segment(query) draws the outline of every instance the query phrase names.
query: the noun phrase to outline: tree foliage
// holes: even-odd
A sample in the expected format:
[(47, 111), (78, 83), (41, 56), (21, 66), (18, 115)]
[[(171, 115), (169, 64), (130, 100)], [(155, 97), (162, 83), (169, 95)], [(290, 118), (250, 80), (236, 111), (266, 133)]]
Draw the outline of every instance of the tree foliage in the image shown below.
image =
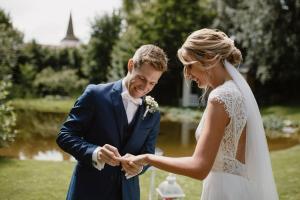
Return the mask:
[[(153, 95), (158, 98), (161, 103), (179, 104), (177, 100), (181, 97), (182, 73), (182, 67), (176, 56), (177, 50), (182, 44), (188, 34), (197, 29), (208, 26), (212, 23), (215, 13), (208, 9), (210, 6), (210, 1), (205, 1), (185, 0), (181, 1), (169, 0), (156, 0), (152, 1), (148, 0), (136, 0), (135, 3), (128, 1), (124, 1), (123, 5), (124, 29), (120, 39), (113, 50), (112, 57), (112, 70), (115, 74), (114, 79), (119, 75), (123, 75), (119, 72), (126, 72), (127, 60), (132, 57), (134, 52), (140, 45), (150, 43), (155, 44), (164, 49), (169, 58), (169, 69), (167, 73), (163, 75), (158, 85), (153, 92)], [(166, 95), (158, 95), (158, 93), (163, 93)], [(173, 101), (169, 102), (171, 98)]]
[(63, 69), (58, 71), (54, 71), (51, 67), (49, 67), (44, 69), (39, 73), (38, 73), (33, 83), (34, 86), (39, 94), (43, 96), (50, 95), (71, 96), (75, 94), (77, 94), (82, 91), (83, 87), (87, 84), (87, 80), (81, 79), (80, 79), (76, 73), (76, 70), (72, 69)]
[(6, 77), (11, 75), (15, 66), (16, 66), (17, 62), (17, 58), (19, 49), (22, 44), (23, 39), (23, 35), (17, 30), (12, 25), (10, 17), (0, 8), (0, 80), (2, 80)]
[(86, 48), (84, 61), (83, 72), (88, 79), (92, 83), (96, 83), (108, 81), (107, 80), (108, 69), (111, 64), (111, 53), (116, 41), (119, 37), (119, 34), (121, 30), (121, 18), (119, 12), (115, 11), (110, 15), (106, 14), (102, 16), (97, 16), (94, 20), (91, 25), (92, 27), (92, 31), (90, 40)]
[(23, 45), (19, 52), (18, 61), (13, 73), (14, 89), (14, 97), (27, 97), (42, 96), (40, 89), (36, 88), (36, 85), (33, 84), (36, 79), (39, 79), (38, 75), (45, 69), (50, 67), (56, 72), (65, 70), (66, 69), (71, 69), (75, 72), (76, 78), (78, 78), (79, 83), (83, 77), (81, 69), (83, 57), (81, 48), (63, 48), (44, 46), (37, 43), (34, 40)]
[(245, 55), (245, 64), (251, 67), (250, 75), (254, 77), (255, 81), (255, 90), (261, 102), (270, 103), (278, 103), (284, 100), (288, 100), (287, 97), (295, 97), (290, 99), (299, 98), (299, 93), (294, 86), (299, 84), (300, 74), (300, 70), (298, 65), (300, 57), (299, 51), (300, 45), (300, 34), (299, 36), (300, 25), (299, 21), (300, 17), (300, 0), (284, 0), (278, 1), (266, 0), (262, 1), (258, 0), (249, 1), (245, 0), (235, 0), (233, 5), (231, 1), (226, 1), (221, 9), (223, 11), (219, 18), (223, 25), (225, 24), (231, 34), (235, 36), (238, 43), (244, 51)]
[[(61, 92), (60, 85), (53, 89), (50, 82), (54, 80), (47, 76), (46, 72), (63, 81), (64, 77), (74, 75), (78, 82), (83, 83), (87, 78), (89, 82), (95, 83), (104, 82), (118, 79), (124, 76), (127, 70), (127, 63), (135, 51), (140, 45), (150, 43), (155, 44), (164, 49), (169, 58), (169, 70), (162, 77), (152, 93), (161, 104), (177, 105), (182, 95), (182, 66), (176, 56), (177, 50), (192, 31), (206, 27), (219, 28), (234, 38), (237, 46), (241, 49), (244, 56), (244, 65), (250, 67), (249, 75), (253, 81), (253, 89), (260, 102), (269, 103), (277, 103), (299, 99), (300, 94), (295, 86), (299, 84), (300, 76), (299, 60), (300, 36), (300, 0), (250, 0), (184, 0), (180, 1), (172, 0), (123, 0), (121, 11), (115, 11), (111, 14), (97, 16), (91, 23), (92, 28), (91, 37), (89, 43), (78, 48), (54, 48), (38, 44), (34, 41), (23, 44), (23, 34), (14, 28), (9, 16), (0, 8), (0, 78), (12, 77), (14, 93), (12, 95), (22, 97), (32, 94), (40, 96), (39, 91), (43, 94), (67, 94), (74, 89), (66, 87), (68, 91)], [(80, 88), (74, 79), (66, 79)], [(49, 90), (45, 89), (49, 86)]]
[(9, 143), (14, 141), (14, 138), (16, 134), (16, 130), (14, 128), (16, 120), (16, 117), (14, 112), (12, 106), (9, 105), (7, 101), (7, 97), (9, 93), (8, 91), (11, 86), (11, 82), (2, 80), (0, 80), (0, 147), (3, 147), (9, 145)]
[(17, 64), (17, 58), (19, 49), (22, 44), (23, 36), (19, 31), (14, 28), (12, 24), (9, 16), (0, 8), (0, 147), (5, 146), (12, 142), (17, 132), (14, 129), (16, 118), (15, 113), (14, 115), (13, 109), (9, 104), (7, 100), (11, 86), (11, 80), (12, 74), (14, 69)]

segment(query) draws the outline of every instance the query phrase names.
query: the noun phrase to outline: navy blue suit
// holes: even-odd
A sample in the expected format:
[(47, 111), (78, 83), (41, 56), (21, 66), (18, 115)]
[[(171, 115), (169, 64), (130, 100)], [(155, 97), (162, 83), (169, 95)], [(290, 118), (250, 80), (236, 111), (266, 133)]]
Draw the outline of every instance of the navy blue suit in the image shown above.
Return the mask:
[(109, 144), (117, 148), (122, 156), (128, 153), (135, 155), (146, 153), (154, 153), (156, 140), (159, 130), (160, 116), (159, 112), (149, 113), (143, 118), (143, 115), (146, 109), (145, 103), (139, 106), (132, 123), (128, 125), (126, 113), (122, 100), (121, 94), (122, 90), (122, 80), (107, 84), (89, 85), (81, 96), (77, 100), (74, 106), (71, 110), (67, 119), (64, 123), (57, 138), (57, 143), (62, 149), (75, 157), (78, 162), (74, 170), (67, 197), (68, 200), (140, 200), (139, 180), (137, 176), (127, 179), (121, 170), (121, 166), (113, 167), (106, 164), (104, 168), (100, 171), (92, 166), (92, 154), (96, 147)]

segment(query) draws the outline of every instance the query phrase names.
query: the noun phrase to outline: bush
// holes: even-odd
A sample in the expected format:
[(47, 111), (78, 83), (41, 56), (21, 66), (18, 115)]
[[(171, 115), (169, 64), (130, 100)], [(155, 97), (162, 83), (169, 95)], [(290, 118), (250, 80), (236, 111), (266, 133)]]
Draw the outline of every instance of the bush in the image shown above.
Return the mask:
[(263, 117), (263, 122), (266, 133), (269, 138), (275, 138), (285, 136), (290, 136), (290, 135), (295, 133), (298, 132), (299, 128), (299, 123), (295, 121), (287, 120), (281, 117), (273, 115), (268, 115)]
[(71, 96), (81, 91), (86, 84), (87, 84), (87, 80), (84, 79), (80, 79), (76, 73), (76, 70), (72, 69), (64, 69), (59, 71), (55, 71), (51, 68), (49, 67), (44, 69), (39, 73), (38, 73), (35, 79), (33, 84), (38, 93), (42, 95), (43, 96), (50, 95), (54, 95)]
[(16, 117), (12, 107), (7, 103), (7, 100), (8, 90), (11, 85), (10, 82), (4, 82), (2, 79), (0, 82), (0, 147), (3, 147), (8, 145), (9, 143), (14, 141), (14, 138), (16, 134), (16, 130), (14, 130), (15, 123), (16, 121)]
[(11, 75), (12, 75), (14, 69), (15, 69), (18, 57), (19, 49), (23, 42), (23, 35), (18, 30), (14, 28), (9, 15), (0, 7), (0, 80), (3, 80), (6, 76)]

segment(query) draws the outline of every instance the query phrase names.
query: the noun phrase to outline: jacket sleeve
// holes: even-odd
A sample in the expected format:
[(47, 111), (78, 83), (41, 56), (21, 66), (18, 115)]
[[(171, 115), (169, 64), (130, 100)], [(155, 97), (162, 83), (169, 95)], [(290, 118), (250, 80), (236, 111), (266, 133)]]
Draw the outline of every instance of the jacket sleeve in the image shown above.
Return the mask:
[(92, 144), (88, 142), (84, 139), (93, 116), (94, 104), (93, 89), (96, 85), (89, 85), (85, 90), (83, 94), (78, 98), (70, 112), (66, 121), (64, 122), (56, 140), (57, 144), (65, 151), (75, 157), (78, 161), (83, 162), (89, 165), (92, 165), (92, 156), (93, 152), (97, 147), (97, 145)]

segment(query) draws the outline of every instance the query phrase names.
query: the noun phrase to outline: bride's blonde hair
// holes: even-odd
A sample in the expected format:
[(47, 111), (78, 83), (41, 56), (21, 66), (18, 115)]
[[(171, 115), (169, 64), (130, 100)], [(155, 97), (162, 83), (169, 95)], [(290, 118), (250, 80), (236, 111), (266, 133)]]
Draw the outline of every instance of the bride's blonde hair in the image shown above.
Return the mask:
[[(193, 63), (198, 62), (202, 63), (204, 71), (209, 69), (215, 66), (219, 62), (224, 62), (225, 59), (233, 65), (239, 64), (242, 60), (242, 55), (239, 49), (234, 46), (234, 41), (230, 38), (223, 32), (216, 29), (211, 29), (205, 28), (195, 31), (190, 34), (177, 53), (179, 60), (183, 63), (184, 67), (184, 75), (187, 80), (187, 76), (188, 78), (187, 70), (186, 66)], [(192, 56), (196, 60), (188, 62), (183, 57), (184, 52)], [(204, 94), (205, 94), (208, 88), (206, 88)]]

